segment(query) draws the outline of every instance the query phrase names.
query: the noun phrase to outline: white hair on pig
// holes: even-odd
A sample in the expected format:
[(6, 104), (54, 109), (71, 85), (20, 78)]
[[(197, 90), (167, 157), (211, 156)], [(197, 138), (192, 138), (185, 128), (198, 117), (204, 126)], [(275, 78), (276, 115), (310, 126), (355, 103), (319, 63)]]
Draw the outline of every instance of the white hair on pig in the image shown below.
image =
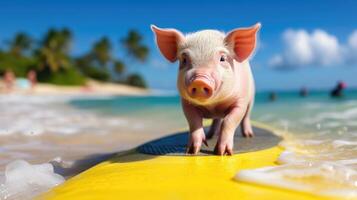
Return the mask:
[(190, 33), (185, 35), (185, 40), (181, 42), (178, 46), (178, 56), (184, 52), (189, 51), (190, 57), (191, 57), (193, 62), (201, 63), (202, 62), (209, 61), (217, 50), (217, 49), (228, 50), (224, 40), (226, 36), (224, 32), (219, 31), (215, 30), (202, 30), (204, 31), (193, 32), (195, 33)]

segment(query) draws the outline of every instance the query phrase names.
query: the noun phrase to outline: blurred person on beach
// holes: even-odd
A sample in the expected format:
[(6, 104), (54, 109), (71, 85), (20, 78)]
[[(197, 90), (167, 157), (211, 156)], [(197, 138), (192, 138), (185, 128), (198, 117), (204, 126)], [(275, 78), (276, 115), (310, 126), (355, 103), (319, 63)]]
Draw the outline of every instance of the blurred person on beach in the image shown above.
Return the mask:
[(333, 90), (331, 91), (330, 96), (333, 97), (342, 97), (343, 95), (343, 91), (347, 86), (343, 81), (339, 81)]
[(11, 92), (13, 90), (15, 81), (15, 75), (12, 70), (6, 70), (3, 76), (3, 80), (5, 88), (5, 92)]
[(88, 83), (86, 83), (81, 87), (81, 91), (86, 92), (93, 92), (94, 91), (92, 87), (93, 86)]
[(34, 70), (30, 70), (27, 74), (27, 78), (16, 78), (15, 74), (10, 70), (6, 70), (3, 76), (3, 84), (4, 92), (8, 93), (11, 92), (15, 91), (18, 92), (22, 91), (26, 91), (30, 90), (31, 91), (34, 89), (37, 84), (37, 75), (35, 71)]
[(37, 83), (37, 76), (36, 71), (32, 70), (30, 70), (27, 75), (27, 80), (28, 80), (30, 84), (30, 88), (33, 89), (34, 89)]

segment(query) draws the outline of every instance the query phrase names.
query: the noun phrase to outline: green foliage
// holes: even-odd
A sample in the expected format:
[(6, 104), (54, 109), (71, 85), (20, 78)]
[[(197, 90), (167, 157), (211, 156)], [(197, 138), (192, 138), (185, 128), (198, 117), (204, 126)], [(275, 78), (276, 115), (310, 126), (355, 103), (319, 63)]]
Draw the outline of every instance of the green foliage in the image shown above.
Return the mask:
[(146, 88), (147, 86), (145, 81), (141, 75), (134, 73), (136, 74), (131, 74), (127, 77), (126, 82), (129, 85), (135, 86), (137, 87)]
[[(35, 70), (39, 81), (55, 84), (64, 85), (80, 85), (84, 84), (87, 77), (102, 81), (116, 81), (120, 80), (123, 83), (141, 87), (146, 87), (145, 80), (138, 74), (126, 74), (126, 66), (124, 61), (114, 57), (112, 51), (113, 47), (110, 41), (107, 37), (103, 37), (93, 44), (89, 52), (78, 58), (72, 58), (70, 55), (70, 49), (73, 35), (69, 29), (64, 28), (62, 29), (49, 29), (40, 40), (36, 44), (36, 48), (33, 49), (35, 40), (25, 33), (21, 32), (17, 33), (12, 39), (7, 42), (9, 48), (5, 50), (0, 50), (0, 76), (7, 70), (12, 70), (17, 77), (26, 77), (29, 70)], [(142, 62), (147, 60), (149, 49), (142, 43), (143, 39), (139, 32), (132, 30), (121, 40), (125, 51), (133, 58)]]
[(87, 65), (88, 66), (82, 66), (80, 69), (83, 74), (91, 78), (101, 81), (109, 81), (110, 79), (110, 75), (106, 69), (100, 68), (95, 67)]
[(66, 28), (61, 30), (51, 29), (45, 34), (44, 38), (41, 42), (41, 47), (34, 52), (39, 62), (39, 65), (41, 69), (49, 68), (52, 72), (55, 72), (62, 68), (66, 68), (70, 65), (69, 52), (72, 36), (71, 32)]
[(101, 65), (103, 66), (107, 66), (108, 62), (111, 61), (112, 57), (111, 52), (112, 46), (108, 38), (104, 37), (101, 38), (101, 39), (94, 44), (92, 49), (90, 53), (91, 57)]
[(76, 61), (76, 65), (81, 71), (85, 75), (97, 80), (104, 81), (109, 81), (111, 77), (109, 73), (107, 68), (108, 64), (112, 61), (112, 57), (111, 52), (112, 46), (109, 39), (105, 37), (104, 37), (99, 40), (95, 42), (90, 52), (81, 57), (79, 57)]
[(118, 60), (117, 59), (114, 63), (114, 69), (117, 74), (122, 75), (125, 71), (125, 65), (122, 61)]
[(81, 72), (85, 75), (97, 80), (104, 81), (109, 81), (111, 77), (106, 66), (107, 64), (111, 59), (111, 45), (108, 39), (104, 38), (102, 38), (102, 39), (95, 43), (93, 46), (91, 51), (83, 56), (76, 59), (76, 65)]
[(23, 32), (20, 32), (15, 35), (15, 37), (9, 42), (10, 48), (10, 52), (19, 57), (22, 56), (23, 56), (24, 52), (30, 50), (31, 46), (32, 46), (33, 40), (30, 36)]
[(123, 42), (122, 43), (126, 49), (128, 54), (142, 62), (146, 61), (149, 51), (148, 47), (147, 47), (141, 43), (143, 39), (139, 32), (138, 32), (135, 30), (130, 30), (128, 33), (127, 37), (123, 38), (121, 42)]
[(19, 57), (11, 53), (5, 52), (0, 52), (0, 74), (2, 74), (7, 70), (12, 70), (15, 74), (16, 76), (21, 77), (26, 77), (27, 73), (30, 69), (34, 69), (36, 65), (36, 63), (35, 59), (27, 57)]
[(43, 47), (47, 47), (52, 50), (57, 51), (63, 52), (64, 53), (68, 53), (70, 49), (70, 46), (72, 38), (72, 34), (69, 29), (65, 28), (61, 29), (63, 30), (51, 29), (45, 34), (44, 38), (41, 42), (41, 46)]
[(72, 67), (71, 67), (64, 69), (60, 69), (55, 73), (53, 73), (48, 69), (43, 70), (38, 73), (38, 79), (39, 81), (58, 85), (84, 85), (86, 80), (84, 76), (80, 73), (79, 74), (78, 70)]

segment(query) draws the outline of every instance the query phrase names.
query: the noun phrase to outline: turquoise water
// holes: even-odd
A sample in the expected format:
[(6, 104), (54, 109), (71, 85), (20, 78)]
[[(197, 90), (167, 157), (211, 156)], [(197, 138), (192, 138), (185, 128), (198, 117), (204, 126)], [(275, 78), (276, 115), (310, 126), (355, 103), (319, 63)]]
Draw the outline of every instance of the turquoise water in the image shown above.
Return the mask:
[[(302, 137), (311, 133), (313, 138), (319, 135), (326, 135), (331, 132), (330, 137), (335, 137), (334, 134), (339, 135), (341, 131), (348, 132), (353, 132), (356, 130), (357, 116), (354, 112), (357, 107), (357, 90), (347, 90), (342, 98), (331, 98), (328, 91), (311, 91), (307, 97), (301, 97), (297, 91), (288, 91), (276, 92), (276, 101), (271, 101), (270, 96), (270, 92), (261, 92), (256, 94), (254, 107), (252, 113), (252, 119), (257, 121), (266, 123), (282, 130), (289, 130), (290, 132), (297, 133)], [(93, 111), (104, 115), (117, 116), (137, 121), (144, 120), (147, 125), (157, 127), (157, 122), (164, 126), (167, 125), (177, 128), (183, 128), (188, 126), (183, 116), (179, 96), (171, 95), (173, 96), (153, 96), (131, 97), (121, 96), (102, 99), (79, 99), (69, 102), (75, 107), (80, 109)]]
[[(350, 90), (345, 92), (344, 96), (340, 98), (330, 98), (328, 91), (313, 91), (306, 97), (301, 97), (298, 92), (294, 91), (277, 92), (277, 97), (275, 101), (270, 101), (270, 92), (261, 92), (256, 94), (252, 116), (253, 120), (265, 122), (281, 127), (282, 125), (286, 128), (283, 122), (289, 123), (288, 128), (292, 128), (291, 131), (308, 131), (314, 129), (310, 126), (317, 126), (326, 123), (330, 127), (328, 116), (325, 121), (311, 120), (317, 123), (304, 122), (308, 118), (320, 115), (327, 112), (335, 112), (335, 114), (341, 114), (349, 109), (353, 109), (355, 100), (357, 102), (357, 90)], [(154, 96), (132, 97), (125, 97), (120, 96), (116, 97), (101, 99), (83, 99), (71, 101), (71, 105), (81, 109), (94, 111), (102, 114), (132, 118), (139, 120), (147, 120), (153, 123), (157, 120), (161, 122), (186, 126), (181, 109), (179, 96)], [(336, 121), (334, 122), (343, 125), (344, 121)]]
[[(330, 98), (328, 91), (313, 91), (306, 97), (300, 97), (298, 92), (293, 91), (281, 92), (276, 93), (277, 97), (275, 101), (271, 101), (269, 92), (257, 93), (252, 116), (253, 120), (267, 124), (276, 129), (276, 133), (282, 136), (285, 140), (280, 144), (286, 150), (277, 161), (282, 165), (276, 168), (246, 171), (237, 175), (237, 181), (250, 181), (282, 187), (327, 195), (348, 196), (357, 196), (357, 90), (348, 90), (342, 98)], [(178, 96), (150, 96), (146, 97), (116, 97), (104, 99), (84, 99), (71, 101), (71, 105), (82, 110), (89, 110), (107, 116), (120, 116), (132, 120), (129, 122), (138, 122), (145, 124), (143, 132), (168, 131), (178, 128), (183, 128), (187, 126), (180, 107), (180, 101)], [(272, 181), (267, 183), (266, 178)]]

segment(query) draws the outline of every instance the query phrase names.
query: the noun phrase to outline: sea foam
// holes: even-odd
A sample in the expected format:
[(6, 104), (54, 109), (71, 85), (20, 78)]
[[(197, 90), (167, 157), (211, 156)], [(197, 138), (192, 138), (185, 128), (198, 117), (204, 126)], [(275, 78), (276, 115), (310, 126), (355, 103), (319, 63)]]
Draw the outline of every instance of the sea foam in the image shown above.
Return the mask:
[(341, 197), (357, 197), (357, 172), (352, 168), (337, 162), (317, 161), (302, 158), (303, 156), (295, 155), (291, 152), (283, 152), (277, 161), (283, 165), (272, 167), (268, 167), (251, 170), (243, 170), (236, 174), (235, 179), (239, 181), (249, 182), (289, 189), (302, 191), (321, 195)]
[[(73, 99), (86, 98), (78, 96), (33, 96), (17, 95), (1, 96), (0, 107), (1, 112), (0, 121), (0, 136), (6, 136), (16, 134), (31, 136), (46, 134), (47, 133), (65, 135), (69, 135), (88, 132), (102, 134), (109, 133), (118, 127), (127, 125), (127, 120), (116, 117), (112, 117), (101, 115), (97, 113), (80, 110), (75, 108), (68, 103)], [(105, 98), (103, 97), (94, 97), (97, 98)]]
[(54, 173), (54, 169), (52, 165), (48, 163), (35, 165), (32, 165), (27, 162), (23, 160), (17, 160), (7, 164), (4, 177), (4, 182), (0, 184), (0, 199), (31, 199), (37, 195), (50, 189), (51, 188), (64, 182), (64, 179), (61, 175)]
[[(357, 100), (336, 101), (327, 99), (317, 102), (303, 100), (292, 103), (280, 104), (274, 108), (267, 107), (261, 108), (260, 120), (274, 127), (277, 134), (285, 139), (279, 144), (284, 150), (275, 162), (280, 165), (270, 167), (248, 170), (243, 170), (238, 172), (234, 178), (238, 181), (249, 182), (293, 190), (297, 190), (305, 192), (327, 196), (348, 197), (357, 198), (357, 192), (357, 104)], [(290, 109), (294, 106), (294, 112)]]

